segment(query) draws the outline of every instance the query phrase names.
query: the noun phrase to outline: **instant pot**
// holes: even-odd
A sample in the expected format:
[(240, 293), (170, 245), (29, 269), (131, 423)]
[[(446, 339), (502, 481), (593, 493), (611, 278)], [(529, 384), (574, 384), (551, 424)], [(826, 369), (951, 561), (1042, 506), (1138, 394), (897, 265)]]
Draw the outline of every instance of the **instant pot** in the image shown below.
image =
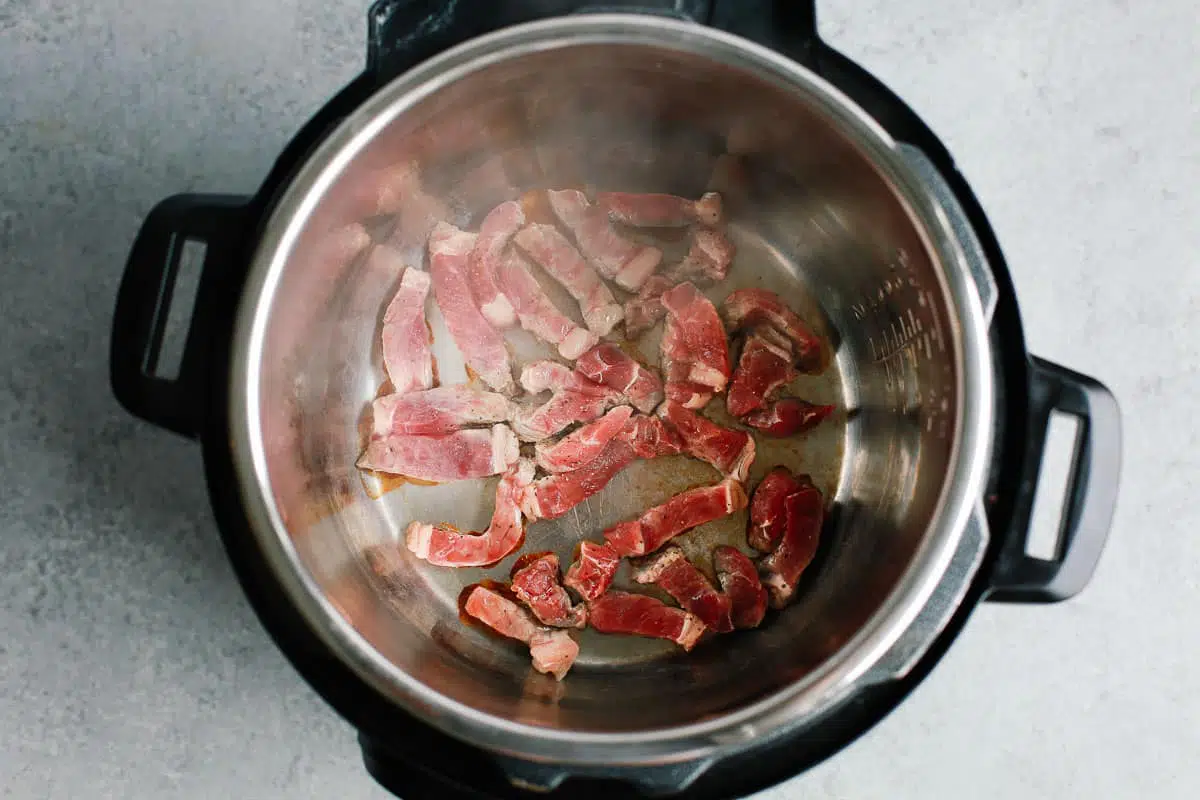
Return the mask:
[[(1111, 521), (1118, 483), (1120, 424), (1115, 399), (1098, 381), (1029, 355), (1005, 259), (982, 211), (943, 145), (899, 98), (817, 37), (813, 3), (757, 0), (616, 3), (381, 0), (370, 9), (367, 69), (323, 107), (289, 144), (255, 196), (178, 195), (157, 205), (133, 245), (117, 301), (110, 354), (113, 391), (129, 412), (201, 442), (214, 513), (231, 561), (261, 621), (300, 674), (359, 731), (366, 768), (383, 786), (405, 798), (742, 796), (790, 778), (836, 752), (884, 717), (931, 671), (980, 601), (1048, 603), (1073, 597), (1093, 574)], [(814, 447), (834, 509), (798, 602), (755, 630), (718, 638), (687, 655), (583, 660), (562, 684), (530, 671), (526, 654), (459, 624), (454, 599), (463, 578), (398, 555), (384, 569), (365, 556), (421, 515), (484, 507), (488, 493), (473, 483), (372, 495), (355, 470), (362, 414), (379, 386), (378, 321), (395, 282), (364, 257), (339, 257), (339, 237), (351, 223), (392, 242), (420, 267), (423, 214), (471, 227), (495, 204), (530, 190), (568, 186), (695, 195), (719, 183), (739, 253), (732, 276), (790, 297), (830, 336), (836, 356), (827, 380), (847, 412), (834, 440)], [(1043, 559), (1027, 554), (1029, 527), (1050, 417), (1057, 411), (1079, 420), (1055, 555)], [(189, 240), (205, 245), (201, 279), (178, 375), (163, 377), (157, 367), (182, 251)], [(638, 465), (611, 487), (614, 519), (644, 506), (647, 475)], [(587, 533), (577, 523), (540, 523), (531, 539), (568, 545)], [(398, 164), (421, 179), (394, 189)]]

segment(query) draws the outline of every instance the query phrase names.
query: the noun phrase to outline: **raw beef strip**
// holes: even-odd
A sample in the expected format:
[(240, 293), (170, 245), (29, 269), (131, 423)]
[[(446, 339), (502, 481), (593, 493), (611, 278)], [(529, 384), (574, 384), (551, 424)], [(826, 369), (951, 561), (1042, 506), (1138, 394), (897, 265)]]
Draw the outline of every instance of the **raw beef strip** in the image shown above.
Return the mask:
[(785, 513), (786, 523), (783, 535), (774, 551), (760, 562), (763, 581), (770, 593), (772, 607), (781, 608), (787, 604), (794, 592), (800, 576), (811, 562), (817, 549), (824, 512), (822, 495), (816, 487), (808, 483), (785, 499)]
[(831, 405), (815, 405), (796, 398), (784, 398), (773, 403), (769, 408), (749, 414), (744, 419), (745, 423), (770, 436), (777, 437), (785, 437), (798, 434), (812, 429), (831, 414), (835, 407)]
[(698, 617), (706, 627), (718, 633), (733, 631), (730, 599), (714, 588), (702, 572), (690, 562), (679, 547), (672, 545), (663, 550), (634, 572), (633, 578), (638, 583), (656, 585), (676, 600), (682, 608)]
[(730, 375), (730, 362), (724, 330), (715, 307), (691, 282), (684, 282), (665, 292), (662, 299), (668, 315), (668, 334), (672, 341), (671, 347), (664, 344), (664, 355), (670, 355), (673, 360), (686, 362), (687, 368), (686, 379), (710, 387), (715, 391), (723, 391)]
[(517, 323), (517, 313), (511, 300), (500, 288), (505, 281), (499, 274), (501, 259), (509, 242), (525, 221), (524, 213), (519, 203), (508, 201), (497, 206), (483, 219), (468, 261), (467, 275), (472, 294), (484, 318), (496, 329), (510, 328)]
[(524, 538), (524, 529), (519, 503), (525, 489), (533, 481), (535, 466), (527, 459), (520, 459), (506, 473), (497, 486), (492, 519), (487, 530), (481, 533), (461, 531), (449, 524), (433, 525), (417, 521), (411, 522), (406, 531), (406, 545), (417, 557), (437, 566), (474, 567), (491, 565), (503, 559), (520, 547)]
[(619, 523), (604, 531), (604, 537), (617, 553), (623, 556), (639, 556), (654, 552), (676, 536), (695, 527), (726, 516), (746, 507), (748, 501), (744, 491), (737, 481), (727, 479), (718, 484), (696, 488), (677, 494), (661, 505), (648, 509), (636, 520)]
[(661, 299), (663, 293), (676, 284), (668, 275), (652, 275), (641, 288), (636, 296), (628, 300), (624, 307), (625, 330), (627, 338), (634, 339), (652, 327), (667, 315)]
[(775, 548), (783, 534), (786, 527), (786, 498), (800, 490), (803, 484), (785, 466), (775, 466), (762, 480), (754, 492), (750, 505), (747, 539), (750, 546), (761, 552), (769, 552)]
[(686, 381), (679, 382), (667, 382), (665, 389), (666, 396), (688, 409), (703, 409), (711, 401), (713, 394), (711, 389), (702, 385)]
[(465, 612), (502, 635), (529, 644), (533, 666), (537, 671), (552, 675), (559, 681), (566, 675), (578, 654), (578, 645), (565, 630), (551, 630), (538, 625), (527, 611), (498, 592), (484, 586), (476, 586), (471, 589), (463, 606)]
[(576, 190), (547, 191), (547, 200), (555, 216), (573, 233), (581, 251), (601, 275), (615, 281), (620, 287), (635, 292), (657, 268), (663, 255), (658, 248), (640, 245), (622, 237), (613, 227), (604, 210), (591, 205), (584, 194)]
[(535, 448), (537, 465), (549, 473), (565, 472), (580, 468), (598, 456), (612, 439), (622, 431), (633, 413), (632, 407), (622, 405), (612, 409), (599, 419), (556, 441), (539, 441)]
[(582, 628), (586, 624), (587, 612), (585, 604), (573, 605), (570, 597), (559, 581), (559, 558), (553, 553), (527, 554), (516, 561), (511, 571), (511, 587), (515, 595), (530, 608), (536, 618), (543, 624), (560, 628)]
[(529, 642), (533, 667), (540, 672), (553, 675), (557, 680), (561, 680), (571, 668), (579, 653), (579, 646), (565, 630), (553, 630), (546, 628), (538, 628)]
[(531, 486), (522, 504), (525, 513), (531, 520), (559, 517), (599, 491), (619, 472), (638, 458), (646, 459), (680, 452), (681, 443), (662, 421), (654, 417), (633, 415), (621, 432), (608, 443), (598, 456), (576, 470), (550, 475), (540, 479)]
[(464, 385), (454, 385), (403, 394), (391, 394), (377, 398), (373, 404), (373, 436), (380, 437), (391, 435), (433, 435), (450, 433), (460, 428), (475, 425), (489, 425), (507, 420), (511, 410), (510, 400), (502, 394), (482, 391)]
[(604, 395), (589, 394), (573, 391), (561, 391), (553, 394), (550, 399), (540, 404), (518, 404), (512, 414), (510, 422), (521, 440), (536, 442), (555, 435), (577, 423), (586, 423), (595, 420), (620, 401), (621, 397), (615, 393)]
[(777, 294), (767, 290), (750, 288), (733, 291), (722, 304), (722, 314), (731, 333), (753, 325), (764, 323), (772, 327), (791, 341), (797, 365), (804, 371), (815, 373), (824, 370), (826, 358), (825, 349), (813, 330), (790, 309)]
[(684, 282), (664, 293), (662, 299), (667, 311), (667, 322), (661, 346), (668, 396), (676, 399), (688, 408), (701, 408), (714, 393), (724, 390), (731, 371), (725, 332), (715, 308), (690, 282)]
[(594, 629), (602, 633), (623, 634), (665, 639), (675, 642), (685, 650), (691, 650), (705, 630), (705, 624), (693, 614), (665, 604), (653, 597), (616, 591), (609, 591), (589, 603), (589, 622)]
[(643, 365), (615, 344), (602, 342), (581, 355), (576, 364), (576, 370), (591, 380), (618, 392), (640, 411), (650, 413), (663, 400), (663, 389), (661, 381), (653, 370)]
[(731, 617), (734, 627), (741, 629), (757, 627), (761, 623), (767, 607), (768, 594), (761, 582), (754, 563), (750, 558), (735, 548), (723, 545), (714, 549), (713, 562), (718, 581), (731, 606)]
[(507, 425), (499, 424), (489, 429), (465, 429), (450, 434), (429, 436), (389, 435), (372, 440), (358, 462), (360, 468), (435, 482), (445, 482), (489, 476), (503, 472), (518, 459), (519, 445), (516, 435)]
[[(394, 391), (399, 394), (431, 388), (433, 381), (433, 373), (429, 334), (423, 308), (431, 285), (429, 274), (414, 268), (404, 270), (398, 290), (386, 309), (382, 325), (382, 349), (385, 368)], [(376, 248), (377, 253), (384, 250), (386, 246), (381, 245)]]
[(695, 232), (689, 251), (682, 261), (671, 268), (667, 274), (675, 283), (689, 280), (707, 284), (718, 282), (725, 279), (735, 253), (735, 246), (725, 235), (718, 231), (702, 229)]
[(605, 593), (611, 585), (621, 559), (619, 555), (607, 544), (599, 544), (589, 541), (582, 541), (578, 547), (575, 559), (566, 572), (564, 583), (586, 600), (593, 600)]
[(647, 459), (682, 453), (685, 446), (678, 433), (658, 416), (638, 415), (632, 417), (618, 437), (630, 445), (638, 458)]
[(783, 347), (772, 341), (767, 329), (757, 329), (748, 335), (731, 381), (726, 399), (726, 408), (732, 416), (741, 417), (764, 408), (780, 388), (795, 379), (798, 374), (792, 365), (792, 356), (790, 345)]
[(573, 360), (597, 343), (598, 336), (585, 328), (581, 328), (559, 311), (530, 272), (524, 258), (515, 252), (509, 252), (500, 257), (499, 275), (505, 294), (511, 301), (521, 326), (541, 340), (557, 346), (558, 351), (562, 357)]
[(659, 408), (657, 414), (679, 434), (687, 453), (708, 463), (735, 480), (744, 481), (755, 458), (755, 440), (745, 432), (723, 427), (692, 411), (669, 398)]
[(539, 394), (546, 391), (557, 392), (569, 391), (592, 396), (604, 397), (619, 400), (621, 395), (611, 389), (593, 381), (566, 365), (550, 360), (540, 360), (525, 364), (520, 375), (520, 385), (529, 394)]
[(465, 274), (467, 262), (475, 242), (476, 235), (464, 232), (446, 223), (439, 223), (429, 237), (430, 269), (435, 296), (453, 338), (469, 367), (494, 390), (510, 395), (514, 389), (509, 356), (504, 340), (481, 314), (473, 299)]
[(524, 227), (515, 237), (516, 244), (567, 290), (579, 304), (585, 324), (591, 331), (600, 336), (607, 335), (622, 318), (622, 310), (609, 289), (570, 242), (553, 225), (534, 223)]
[(636, 296), (626, 302), (624, 310), (626, 335), (634, 339), (666, 316), (666, 309), (662, 302), (662, 294), (684, 280), (706, 285), (722, 281), (726, 276), (734, 254), (734, 246), (724, 235), (716, 231), (701, 230), (696, 232), (689, 252), (682, 261), (663, 273), (651, 276), (641, 288)]
[(546, 476), (535, 481), (526, 492), (522, 504), (523, 511), (530, 520), (558, 518), (605, 487), (613, 477), (637, 458), (634, 448), (618, 437), (610, 442), (596, 458), (577, 470)]
[(635, 227), (683, 227), (696, 222), (710, 226), (720, 224), (722, 215), (722, 202), (720, 194), (708, 191), (695, 201), (669, 194), (646, 194), (615, 192), (599, 192), (597, 196), (597, 205), (604, 209), (611, 220)]

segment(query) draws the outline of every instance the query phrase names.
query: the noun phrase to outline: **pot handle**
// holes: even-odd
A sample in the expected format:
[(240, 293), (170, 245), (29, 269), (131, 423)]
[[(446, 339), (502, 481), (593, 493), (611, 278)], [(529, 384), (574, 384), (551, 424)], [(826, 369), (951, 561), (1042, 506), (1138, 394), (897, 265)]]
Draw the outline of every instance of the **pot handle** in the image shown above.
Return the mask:
[[(229, 263), (234, 244), (240, 240), (247, 198), (227, 195), (176, 195), (160, 202), (147, 217), (134, 242), (117, 295), (110, 344), (110, 381), (116, 399), (131, 413), (158, 426), (191, 438), (198, 434), (204, 400), (201, 373), (207, 341), (202, 312), (213, 284), (214, 265)], [(185, 242), (203, 243), (205, 251), (195, 303), (176, 377), (168, 378), (156, 373)]]
[[(1049, 603), (1066, 600), (1080, 592), (1092, 577), (1105, 544), (1114, 513), (1120, 470), (1121, 427), (1119, 407), (1110, 391), (1094, 379), (1035, 357), (1031, 359), (1028, 447), (1022, 485), (1018, 489), (1010, 531), (1003, 542), (991, 574), (988, 600), (1003, 602)], [(1037, 558), (1026, 554), (1030, 523), (1051, 413), (1057, 411), (1076, 417), (1079, 424), (1067, 488), (1067, 497), (1059, 527), (1058, 552), (1053, 559)]]

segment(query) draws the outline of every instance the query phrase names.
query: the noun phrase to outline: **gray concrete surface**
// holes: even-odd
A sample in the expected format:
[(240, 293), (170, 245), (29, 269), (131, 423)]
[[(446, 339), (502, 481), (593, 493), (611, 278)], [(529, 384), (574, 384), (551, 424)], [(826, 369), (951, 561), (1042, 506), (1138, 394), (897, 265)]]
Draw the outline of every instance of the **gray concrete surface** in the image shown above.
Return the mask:
[[(232, 577), (207, 510), (196, 446), (133, 421), (115, 405), (106, 381), (108, 326), (123, 259), (139, 223), (157, 199), (184, 190), (250, 191), (300, 122), (361, 67), (364, 4), (290, 0), (165, 0), (161, 2), (0, 0), (0, 795), (16, 798), (382, 798), (360, 769), (352, 733), (303, 685), (259, 628)], [(1108, 550), (1090, 589), (1070, 604), (1053, 607), (984, 607), (933, 676), (895, 715), (839, 757), (763, 798), (1193, 798), (1200, 783), (1200, 678), (1194, 616), (1200, 602), (1195, 402), (1200, 386), (1200, 30), (1194, 3), (1115, 0), (821, 1), (823, 34), (894, 87), (942, 134), (991, 215), (1015, 274), (1030, 341), (1036, 352), (1108, 381), (1126, 409), (1126, 463), (1120, 505)]]

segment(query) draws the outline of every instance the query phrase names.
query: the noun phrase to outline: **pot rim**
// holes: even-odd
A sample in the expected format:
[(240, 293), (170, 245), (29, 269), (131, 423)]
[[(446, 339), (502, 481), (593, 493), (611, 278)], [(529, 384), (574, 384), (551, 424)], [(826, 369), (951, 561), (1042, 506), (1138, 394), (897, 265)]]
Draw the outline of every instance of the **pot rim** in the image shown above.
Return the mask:
[[(533, 761), (584, 764), (658, 765), (703, 759), (819, 717), (849, 695), (914, 621), (942, 580), (983, 490), (991, 444), (993, 381), (985, 311), (952, 225), (931, 191), (902, 159), (898, 145), (877, 122), (823, 78), (772, 50), (706, 26), (649, 15), (604, 13), (555, 18), (509, 27), (456, 46), (392, 80), (344, 119), (308, 158), (276, 200), (251, 260), (234, 322), (229, 403), (232, 459), (253, 536), (288, 598), (321, 641), (362, 680), (424, 722), (479, 747)], [(260, 360), (267, 328), (262, 299), (272, 297), (301, 230), (323, 194), (370, 141), (416, 103), (457, 81), (497, 63), (530, 53), (583, 45), (637, 45), (679, 50), (722, 61), (799, 91), (851, 139), (894, 190), (939, 268), (938, 279), (953, 316), (949, 334), (958, 368), (956, 431), (945, 482), (924, 541), (895, 589), (857, 633), (835, 655), (803, 679), (743, 708), (703, 722), (631, 733), (597, 733), (545, 728), (492, 716), (440, 694), (400, 670), (374, 650), (325, 597), (302, 564), (275, 505), (260, 431)]]

